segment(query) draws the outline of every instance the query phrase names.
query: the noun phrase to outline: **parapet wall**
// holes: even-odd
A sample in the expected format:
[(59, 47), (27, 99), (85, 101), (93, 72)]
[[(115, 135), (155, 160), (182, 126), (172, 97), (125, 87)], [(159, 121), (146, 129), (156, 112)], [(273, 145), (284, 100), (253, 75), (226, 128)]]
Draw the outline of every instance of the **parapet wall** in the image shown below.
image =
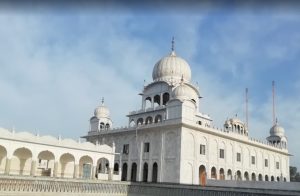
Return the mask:
[(275, 186), (279, 183), (273, 182), (275, 189), (266, 187), (262, 188), (255, 188), (256, 186), (252, 187), (250, 181), (247, 186), (245, 181), (241, 184), (236, 184), (231, 187), (226, 187), (221, 184), (215, 184), (211, 181), (208, 181), (208, 186), (204, 187), (192, 185), (167, 184), (147, 183), (140, 183), (120, 182), (108, 181), (86, 180), (63, 179), (43, 178), (26, 177), (4, 176), (0, 176), (0, 196), (17, 196), (21, 195), (26, 196), (66, 196), (70, 195), (75, 196), (118, 196), (197, 196), (195, 195), (215, 196), (230, 195), (241, 196), (258, 195), (256, 196), (275, 195), (283, 195), (281, 196), (290, 195), (300, 195), (300, 184), (287, 182), (282, 185), (283, 189), (279, 188), (282, 186)]

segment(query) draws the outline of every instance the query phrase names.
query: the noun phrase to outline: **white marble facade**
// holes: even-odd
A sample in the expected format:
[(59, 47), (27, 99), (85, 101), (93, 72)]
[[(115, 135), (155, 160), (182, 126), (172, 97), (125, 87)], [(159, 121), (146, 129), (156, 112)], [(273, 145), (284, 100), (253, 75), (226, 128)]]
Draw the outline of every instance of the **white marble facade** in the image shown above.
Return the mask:
[(91, 142), (111, 145), (115, 142), (116, 152), (123, 154), (121, 159), (115, 159), (115, 165), (122, 167), (122, 180), (156, 182), (168, 182), (190, 184), (200, 184), (205, 174), (208, 179), (225, 180), (273, 181), (289, 181), (289, 155), (287, 147), (287, 139), (284, 135), (284, 129), (276, 123), (270, 130), (270, 137), (265, 141), (260, 141), (250, 138), (247, 127), (243, 122), (235, 117), (225, 121), (223, 129), (217, 129), (213, 127), (212, 120), (208, 115), (201, 113), (199, 88), (191, 82), (191, 70), (189, 64), (183, 59), (176, 55), (175, 51), (172, 49), (171, 53), (157, 62), (154, 67), (152, 75), (153, 81), (145, 86), (141, 94), (142, 102), (140, 110), (131, 112), (127, 115), (129, 119), (127, 127), (113, 129), (108, 108), (103, 103), (95, 109), (95, 114), (91, 119), (91, 124), (89, 132), (84, 138)]

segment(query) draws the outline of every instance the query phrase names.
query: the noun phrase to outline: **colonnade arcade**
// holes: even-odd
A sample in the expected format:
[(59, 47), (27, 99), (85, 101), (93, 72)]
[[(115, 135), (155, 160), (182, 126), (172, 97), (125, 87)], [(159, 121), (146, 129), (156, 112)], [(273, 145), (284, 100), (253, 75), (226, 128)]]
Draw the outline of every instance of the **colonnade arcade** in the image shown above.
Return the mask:
[(126, 162), (122, 164), (122, 175), (121, 180), (124, 181), (131, 181), (135, 182), (137, 181), (150, 182), (154, 182), (154, 183), (158, 182), (158, 166), (157, 162), (155, 162), (152, 164), (151, 165), (146, 162), (145, 161), (141, 167), (142, 173), (139, 180), (138, 173), (138, 166), (136, 162), (132, 162), (130, 168)]
[(94, 156), (74, 151), (69, 153), (67, 151), (59, 153), (49, 150), (43, 149), (35, 152), (27, 147), (18, 147), (12, 150), (10, 155), (8, 152), (6, 147), (0, 144), (0, 174), (10, 175), (45, 176), (51, 177), (72, 178), (93, 178), (97, 177), (98, 173), (109, 174), (111, 173), (112, 169), (111, 161), (109, 161), (110, 157)]
[(223, 168), (217, 169), (213, 165), (208, 171), (204, 165), (200, 165), (199, 168), (199, 184), (203, 184), (206, 179), (223, 180), (235, 180), (254, 181), (286, 181), (286, 178), (285, 178), (278, 176), (274, 176), (264, 175), (260, 173), (251, 172), (245, 171), (243, 172), (238, 169), (234, 173), (232, 169), (228, 169), (227, 171)]

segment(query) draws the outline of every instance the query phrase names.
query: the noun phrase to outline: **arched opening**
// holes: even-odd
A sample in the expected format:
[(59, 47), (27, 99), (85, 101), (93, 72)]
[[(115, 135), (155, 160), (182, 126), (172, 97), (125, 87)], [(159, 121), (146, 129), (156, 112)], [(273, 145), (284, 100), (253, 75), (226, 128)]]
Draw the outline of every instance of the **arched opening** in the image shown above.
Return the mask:
[(154, 107), (156, 107), (160, 106), (160, 96), (159, 95), (155, 95), (154, 98)]
[(201, 165), (199, 168), (199, 184), (203, 186), (205, 186), (206, 182), (206, 169), (204, 165)]
[(278, 183), (280, 180), (280, 178), (278, 176), (277, 179)]
[(143, 118), (139, 118), (137, 121), (137, 125), (142, 125), (143, 123)]
[(130, 127), (134, 127), (135, 126), (135, 122), (134, 119), (132, 119), (129, 124)]
[(152, 120), (153, 120), (151, 116), (148, 116), (145, 121), (145, 124), (152, 124)]
[(137, 165), (134, 161), (134, 163), (132, 163), (131, 172), (131, 181), (135, 182), (137, 179), (136, 180), (137, 176)]
[(127, 179), (127, 170), (128, 168), (127, 163), (123, 163), (122, 168), (122, 172), (121, 181), (126, 181)]
[(249, 175), (247, 171), (244, 173), (244, 179), (247, 181), (249, 181)]
[(236, 172), (237, 180), (242, 180), (242, 178), (241, 171), (239, 170)]
[(1, 174), (5, 173), (5, 169), (6, 163), (7, 152), (6, 148), (0, 145), (0, 174)]
[(55, 160), (55, 157), (53, 153), (47, 150), (45, 151), (43, 151), (38, 154), (38, 160), (37, 167), (36, 176), (53, 176)]
[(228, 180), (232, 180), (232, 173), (231, 169), (228, 169), (227, 174), (227, 178)]
[(100, 130), (104, 130), (105, 129), (105, 125), (102, 121), (100, 124)]
[(30, 175), (32, 158), (32, 153), (29, 149), (25, 148), (17, 148), (13, 154), (12, 161), (11, 159), (10, 172), (11, 174), (22, 175)]
[(286, 178), (284, 176), (284, 182), (286, 182)]
[(153, 164), (152, 175), (152, 182), (156, 183), (157, 182), (158, 172), (158, 164), (156, 162)]
[(268, 175), (265, 175), (265, 181), (269, 181)]
[(92, 169), (93, 161), (91, 157), (86, 155), (86, 156), (81, 157), (79, 161), (79, 176), (80, 178), (89, 179), (92, 177)]
[(143, 182), (147, 182), (148, 176), (148, 164), (146, 163), (144, 163), (143, 170)]
[(113, 174), (115, 175), (119, 175), (119, 164), (117, 163), (114, 164)]
[(169, 96), (170, 98), (169, 93), (164, 93), (163, 96), (163, 105), (167, 105), (166, 104), (169, 100)]
[(60, 177), (67, 178), (73, 178), (74, 174), (75, 159), (74, 156), (69, 153), (64, 153), (60, 158), (60, 167), (59, 169), (60, 173)]
[(225, 180), (225, 177), (224, 170), (222, 167), (219, 172), (219, 176), (220, 180)]
[(251, 177), (251, 181), (256, 181), (256, 177), (255, 173), (252, 173)]
[(107, 123), (105, 126), (105, 128), (107, 131), (110, 127), (111, 126)]
[(145, 100), (145, 109), (151, 108), (152, 104), (152, 102), (151, 104), (152, 100), (151, 97), (147, 97)]
[(274, 176), (271, 176), (271, 181), (274, 181)]
[(109, 160), (105, 158), (100, 158), (97, 162), (97, 173), (104, 174), (109, 174)]
[(155, 123), (161, 122), (162, 120), (162, 116), (160, 115), (156, 115), (155, 118)]
[(217, 168), (213, 167), (211, 169), (211, 178), (213, 179), (217, 179), (217, 176), (216, 169)]
[(259, 174), (258, 176), (258, 180), (261, 181), (263, 180), (263, 178), (262, 174)]

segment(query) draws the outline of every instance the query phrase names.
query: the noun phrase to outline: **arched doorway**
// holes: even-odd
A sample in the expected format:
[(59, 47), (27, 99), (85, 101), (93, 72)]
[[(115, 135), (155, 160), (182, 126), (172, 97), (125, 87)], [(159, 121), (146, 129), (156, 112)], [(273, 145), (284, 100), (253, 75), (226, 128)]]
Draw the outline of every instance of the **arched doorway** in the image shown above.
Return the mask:
[(274, 181), (274, 176), (271, 176), (271, 181)]
[(224, 170), (222, 167), (219, 172), (220, 177), (219, 175), (220, 180), (225, 180), (225, 177)]
[(262, 174), (259, 174), (258, 179), (260, 181), (264, 180), (263, 179), (263, 178)]
[(242, 178), (241, 171), (239, 169), (236, 173), (237, 180), (242, 180)]
[(244, 179), (247, 181), (249, 181), (249, 175), (247, 171), (244, 173)]
[(232, 180), (232, 173), (231, 169), (228, 169), (227, 174), (227, 178), (228, 180)]
[(6, 163), (7, 152), (6, 148), (0, 145), (0, 174), (1, 174), (5, 173), (5, 169)]
[(86, 155), (86, 156), (81, 157), (79, 161), (79, 177), (81, 178), (88, 179), (92, 177), (92, 169), (93, 161), (91, 157)]
[(252, 173), (251, 177), (251, 181), (256, 181), (256, 177), (255, 173)]
[(114, 164), (113, 174), (115, 175), (119, 175), (119, 164), (117, 163)]
[(122, 168), (122, 174), (121, 179), (122, 181), (126, 181), (127, 179), (127, 170), (128, 168), (127, 163), (123, 163)]
[(60, 177), (67, 178), (73, 178), (74, 176), (74, 172), (75, 160), (74, 156), (69, 153), (64, 153), (60, 158)]
[(36, 174), (38, 176), (52, 176), (54, 171), (55, 157), (53, 153), (47, 150), (45, 151), (43, 151), (38, 154), (38, 158), (37, 169), (38, 167)]
[(134, 163), (132, 163), (131, 172), (131, 181), (135, 182), (137, 179), (136, 180), (137, 176), (137, 165), (134, 161)]
[(12, 161), (11, 159), (10, 172), (11, 174), (22, 175), (30, 175), (32, 159), (32, 153), (29, 149), (23, 147), (23, 148), (17, 148), (13, 154)]
[(265, 181), (269, 181), (268, 175), (265, 175)]
[(207, 185), (206, 184), (206, 169), (204, 165), (201, 165), (199, 168), (199, 184), (203, 186)]
[(105, 158), (100, 158), (97, 162), (97, 173), (105, 174), (109, 174), (109, 160)]
[(217, 179), (217, 176), (216, 169), (217, 168), (213, 167), (211, 169), (211, 178), (213, 179)]
[(278, 183), (280, 180), (280, 178), (278, 176), (277, 179)]
[(147, 182), (148, 176), (148, 165), (145, 161), (143, 168), (143, 182)]
[(158, 164), (156, 162), (153, 164), (152, 175), (152, 182), (156, 183), (157, 182), (158, 170)]

